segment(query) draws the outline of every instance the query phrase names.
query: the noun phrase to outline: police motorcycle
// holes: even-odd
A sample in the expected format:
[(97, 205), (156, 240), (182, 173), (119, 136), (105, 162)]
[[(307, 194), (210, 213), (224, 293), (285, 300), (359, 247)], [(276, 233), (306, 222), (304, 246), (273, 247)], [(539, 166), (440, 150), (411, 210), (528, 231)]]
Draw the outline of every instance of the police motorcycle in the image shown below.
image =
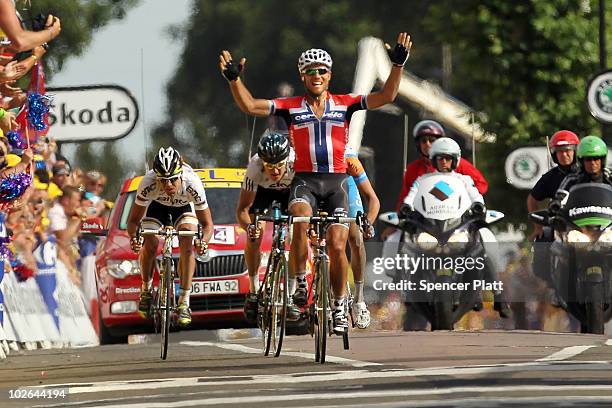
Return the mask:
[(612, 189), (609, 185), (596, 183), (576, 184), (568, 191), (560, 190), (547, 209), (530, 213), (530, 220), (553, 229), (556, 239), (550, 247), (550, 271), (556, 294), (562, 299), (561, 306), (581, 322), (581, 333), (604, 334), (604, 324), (612, 318), (612, 280), (610, 279), (612, 271)]
[(431, 324), (432, 330), (452, 330), (454, 323), (470, 310), (480, 310), (482, 306), (481, 290), (490, 290), (485, 281), (484, 268), (489, 267), (486, 260), (484, 246), (478, 230), (502, 219), (504, 215), (498, 211), (486, 210), (482, 203), (472, 203), (464, 184), (461, 180), (446, 173), (433, 173), (420, 180), (419, 189), (414, 202), (414, 210), (403, 205), (399, 213), (389, 212), (379, 215), (379, 220), (398, 229), (403, 232), (397, 257), (413, 262), (411, 268), (399, 268), (395, 271), (394, 282), (402, 284), (404, 300), (410, 308), (426, 318)]

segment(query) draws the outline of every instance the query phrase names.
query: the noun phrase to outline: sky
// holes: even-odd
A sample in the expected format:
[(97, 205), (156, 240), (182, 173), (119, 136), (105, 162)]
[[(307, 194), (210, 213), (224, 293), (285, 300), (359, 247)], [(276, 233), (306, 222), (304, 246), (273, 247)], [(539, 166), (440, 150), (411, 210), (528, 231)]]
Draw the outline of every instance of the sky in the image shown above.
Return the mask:
[[(103, 84), (118, 84), (129, 90), (138, 102), (140, 113), (139, 123), (129, 135), (112, 143), (116, 143), (120, 154), (124, 159), (144, 164), (144, 137), (143, 118), (148, 132), (158, 123), (162, 123), (166, 104), (165, 86), (172, 76), (184, 44), (172, 40), (166, 32), (167, 26), (185, 23), (189, 17), (191, 0), (175, 0), (171, 2), (155, 0), (142, 0), (138, 6), (130, 10), (125, 19), (112, 22), (93, 34), (93, 39), (88, 49), (80, 56), (69, 59), (61, 71), (48, 82), (47, 87), (73, 86)], [(62, 152), (72, 159), (75, 144), (68, 144), (62, 147)], [(144, 65), (144, 77), (141, 81), (141, 69)], [(143, 101), (143, 81), (144, 83), (144, 105)]]

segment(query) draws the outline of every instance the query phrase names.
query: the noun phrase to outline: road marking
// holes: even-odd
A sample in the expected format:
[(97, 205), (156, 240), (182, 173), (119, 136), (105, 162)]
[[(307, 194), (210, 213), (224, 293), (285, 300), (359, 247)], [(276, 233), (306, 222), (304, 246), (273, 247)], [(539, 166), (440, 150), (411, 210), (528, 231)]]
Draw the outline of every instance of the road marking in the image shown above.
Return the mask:
[[(183, 341), (179, 344), (190, 346), (211, 346), (251, 354), (256, 354), (261, 355), (263, 350), (245, 346), (240, 344), (198, 341)], [(328, 355), (326, 357), (326, 362), (348, 365), (354, 367), (380, 366), (383, 364), (372, 362), (362, 361)], [(284, 351), (282, 353), (283, 356), (298, 357), (308, 359), (314, 361), (316, 355), (309, 353)]]
[(575, 346), (567, 347), (546, 357), (535, 360), (539, 362), (554, 361), (561, 361), (569, 359), (591, 348), (596, 347), (595, 345), (587, 345), (583, 346)]
[(287, 395), (254, 395), (242, 397), (230, 397), (210, 398), (169, 402), (154, 402), (114, 405), (102, 405), (93, 408), (117, 408), (129, 406), (131, 408), (153, 408), (201, 406), (216, 406), (224, 404), (234, 404), (293, 401), (300, 400), (312, 400), (314, 396), (318, 401), (322, 400), (369, 399), (374, 398), (407, 397), (472, 393), (495, 393), (526, 392), (549, 393), (554, 396), (560, 392), (577, 391), (584, 392), (607, 391), (612, 392), (612, 385), (520, 385), (518, 386), (473, 386), (459, 387), (435, 388), (407, 390), (393, 390), (361, 391), (317, 393), (295, 393)]
[(608, 339), (607, 341), (606, 339), (605, 345), (610, 346), (612, 346), (612, 339)]
[(185, 387), (217, 387), (230, 384), (234, 386), (245, 385), (272, 384), (271, 385), (339, 381), (354, 381), (367, 379), (400, 378), (435, 376), (484, 375), (517, 372), (544, 371), (608, 371), (612, 370), (612, 363), (605, 361), (564, 361), (562, 362), (535, 362), (474, 366), (444, 367), (416, 369), (380, 370), (373, 371), (363, 370), (350, 370), (314, 373), (306, 376), (301, 373), (272, 374), (245, 376), (171, 378), (159, 379), (146, 379), (81, 383), (53, 384), (34, 387), (43, 388), (69, 387), (71, 394), (75, 394), (137, 390), (176, 388)]

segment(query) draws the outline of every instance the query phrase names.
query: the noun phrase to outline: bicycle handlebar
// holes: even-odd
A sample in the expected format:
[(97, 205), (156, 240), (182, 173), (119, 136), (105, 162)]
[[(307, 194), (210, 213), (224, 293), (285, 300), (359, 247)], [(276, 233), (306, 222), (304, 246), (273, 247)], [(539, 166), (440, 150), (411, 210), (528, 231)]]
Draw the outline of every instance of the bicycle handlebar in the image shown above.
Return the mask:
[(175, 236), (189, 236), (193, 237), (198, 235), (198, 231), (180, 231), (172, 229), (171, 231), (167, 231), (167, 229), (163, 227), (158, 229), (144, 229), (140, 230), (140, 235), (144, 236), (145, 235), (151, 235), (164, 236), (168, 235)]
[(317, 216), (313, 216), (309, 217), (291, 217), (290, 220), (293, 223), (313, 223), (317, 222), (322, 223), (352, 223), (357, 222), (357, 219), (353, 217), (328, 216), (323, 217)]

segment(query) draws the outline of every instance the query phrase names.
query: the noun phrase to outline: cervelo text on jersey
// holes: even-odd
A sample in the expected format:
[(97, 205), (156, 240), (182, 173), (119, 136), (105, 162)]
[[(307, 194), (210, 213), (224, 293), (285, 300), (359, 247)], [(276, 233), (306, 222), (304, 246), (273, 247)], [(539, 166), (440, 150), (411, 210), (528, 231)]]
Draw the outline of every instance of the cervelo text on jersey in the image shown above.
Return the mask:
[(174, 207), (181, 207), (193, 203), (196, 210), (205, 210), (208, 206), (204, 188), (200, 179), (190, 166), (183, 164), (182, 183), (182, 188), (173, 196), (168, 196), (163, 190), (158, 182), (154, 170), (149, 170), (144, 176), (138, 188), (135, 203), (141, 206), (148, 206), (152, 201), (156, 201), (164, 205)]
[(275, 181), (268, 177), (263, 168), (263, 162), (260, 157), (256, 154), (252, 156), (249, 162), (243, 183), (242, 184), (242, 189), (247, 191), (256, 192), (258, 187), (275, 190), (284, 190), (289, 188), (295, 174), (294, 169), (295, 153), (292, 148), (287, 159), (286, 169), (282, 179)]
[(346, 173), (347, 166), (345, 158), (345, 149), (347, 144), (349, 123), (354, 112), (367, 108), (365, 96), (348, 94), (344, 95), (334, 95), (328, 92), (324, 112), (321, 118), (317, 118), (304, 96), (283, 98), (279, 98), (272, 100), (270, 113), (284, 119), (288, 127), (293, 146), (295, 150), (296, 158), (294, 167), (296, 172)]

